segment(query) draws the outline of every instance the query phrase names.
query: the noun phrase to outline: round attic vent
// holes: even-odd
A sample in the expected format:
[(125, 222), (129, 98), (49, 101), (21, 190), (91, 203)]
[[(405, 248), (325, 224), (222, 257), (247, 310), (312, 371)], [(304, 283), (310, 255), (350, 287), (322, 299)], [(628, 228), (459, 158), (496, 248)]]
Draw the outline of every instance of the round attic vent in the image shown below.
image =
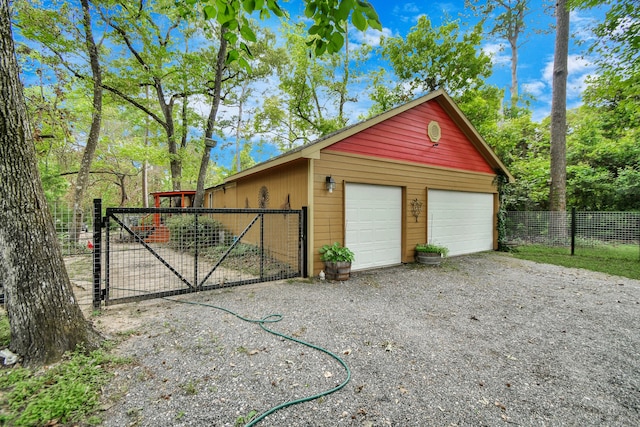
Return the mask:
[(441, 129), (439, 123), (436, 121), (431, 121), (428, 126), (427, 133), (429, 137), (432, 142), (436, 143), (440, 140), (441, 136)]

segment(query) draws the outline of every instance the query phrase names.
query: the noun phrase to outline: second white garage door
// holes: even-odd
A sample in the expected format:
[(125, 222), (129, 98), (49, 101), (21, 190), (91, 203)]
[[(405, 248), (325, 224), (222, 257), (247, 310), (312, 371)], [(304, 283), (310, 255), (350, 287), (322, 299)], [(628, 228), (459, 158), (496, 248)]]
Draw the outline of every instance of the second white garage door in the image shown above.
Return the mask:
[(428, 201), (427, 214), (429, 242), (446, 246), (449, 250), (449, 255), (458, 255), (484, 251), (493, 249), (493, 194), (437, 190), (428, 190)]
[(345, 243), (355, 254), (355, 261), (352, 265), (352, 270), (358, 270), (399, 264), (401, 260), (402, 195), (401, 188), (397, 187), (359, 184), (347, 184), (345, 191), (345, 208), (346, 230)]

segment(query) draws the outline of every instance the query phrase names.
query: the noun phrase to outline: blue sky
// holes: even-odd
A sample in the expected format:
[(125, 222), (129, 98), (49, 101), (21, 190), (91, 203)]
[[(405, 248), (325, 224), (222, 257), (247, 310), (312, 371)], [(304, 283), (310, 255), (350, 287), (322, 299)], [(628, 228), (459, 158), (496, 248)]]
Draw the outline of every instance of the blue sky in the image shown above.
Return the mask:
[[(554, 4), (547, 0), (531, 0), (526, 32), (520, 47), (518, 73), (521, 93), (528, 92), (537, 99), (531, 106), (534, 120), (539, 121), (548, 116), (550, 109), (554, 40), (555, 35), (552, 27), (555, 21), (552, 8)], [(456, 19), (470, 27), (474, 25), (477, 19), (464, 9), (464, 0), (454, 0), (441, 2), (435, 1), (370, 0), (380, 17), (383, 28), (382, 32), (370, 29), (366, 32), (350, 31), (350, 46), (362, 45), (378, 46), (381, 36), (405, 36), (417, 22), (420, 16), (427, 15), (434, 26), (438, 26), (446, 19)], [(596, 11), (572, 12), (571, 19), (572, 42), (570, 50), (568, 92), (568, 108), (573, 108), (580, 104), (585, 77), (594, 71), (588, 57), (583, 56), (591, 36), (587, 28), (598, 19), (602, 19), (603, 13)], [(493, 74), (488, 82), (506, 90), (510, 84), (510, 63), (511, 53), (505, 40), (494, 40), (486, 39), (482, 47), (487, 52), (492, 54), (494, 65)], [(359, 93), (358, 101), (347, 105), (347, 110), (351, 118), (349, 124), (357, 122), (359, 117), (369, 109), (370, 103), (363, 87), (358, 87), (351, 93)], [(304, 0), (283, 0), (282, 5), (288, 10), (293, 21), (303, 20)], [(236, 150), (225, 149), (212, 153), (218, 163), (228, 167)], [(262, 153), (255, 150), (252, 154), (257, 161), (262, 161), (276, 154), (275, 150), (267, 146)], [(272, 19), (262, 23), (266, 26), (278, 26), (278, 19)], [(369, 67), (376, 69), (383, 64), (378, 60), (373, 60)], [(278, 82), (264, 82), (262, 89), (272, 86)], [(236, 110), (228, 110), (227, 114), (234, 115)], [(25, 77), (29, 78), (29, 71), (25, 70)], [(228, 140), (235, 140), (231, 134)], [(272, 28), (277, 35), (277, 28)]]
[[(543, 0), (531, 0), (525, 33), (522, 37), (519, 50), (518, 78), (520, 94), (528, 93), (536, 99), (530, 105), (534, 121), (540, 121), (550, 114), (552, 88), (551, 83), (555, 37), (553, 9), (554, 3)], [(367, 44), (374, 47), (379, 45), (381, 36), (405, 36), (416, 24), (420, 16), (425, 15), (431, 20), (433, 26), (439, 26), (445, 20), (459, 20), (463, 27), (472, 27), (478, 20), (464, 6), (464, 0), (455, 0), (443, 2), (369, 0), (380, 16), (383, 31), (369, 29), (364, 33), (356, 31), (350, 31), (350, 44), (354, 47), (360, 44)], [(571, 37), (569, 63), (569, 75), (567, 87), (567, 108), (573, 108), (580, 105), (586, 77), (595, 70), (588, 57), (584, 56), (591, 36), (588, 29), (598, 19), (602, 19), (603, 13), (598, 11), (581, 11), (571, 13)], [(506, 40), (486, 39), (482, 46), (483, 50), (492, 55), (494, 67), (488, 82), (504, 89), (508, 97), (507, 89), (511, 83), (510, 65), (511, 51)], [(348, 104), (345, 109), (351, 118), (349, 124), (359, 121), (358, 117), (366, 113), (370, 106), (370, 102), (363, 88), (352, 89), (352, 93), (359, 93), (357, 102)], [(303, 18), (304, 0), (292, 0), (282, 4), (289, 12), (292, 20), (297, 21)], [(257, 162), (263, 161), (276, 154), (275, 147), (262, 146), (262, 151), (253, 150), (252, 155)], [(234, 152), (225, 149), (214, 154), (218, 163), (229, 167)], [(369, 66), (373, 69), (379, 68), (383, 63), (374, 59)], [(269, 20), (265, 26), (278, 25), (274, 20)]]
[[(521, 93), (526, 91), (537, 99), (532, 105), (534, 120), (540, 121), (550, 113), (551, 88), (551, 79), (555, 34), (552, 27), (556, 18), (552, 15), (554, 2), (539, 0), (531, 0), (526, 32), (519, 50), (518, 75)], [(427, 15), (434, 26), (438, 26), (446, 19), (459, 19), (462, 24), (468, 23), (470, 27), (478, 21), (464, 6), (464, 0), (455, 0), (442, 2), (370, 0), (380, 17), (384, 31), (368, 30), (365, 34), (353, 31), (350, 37), (352, 42), (377, 45), (381, 35), (390, 36), (405, 36), (416, 23), (420, 16)], [(571, 13), (571, 29), (572, 39), (569, 62), (568, 101), (568, 109), (580, 105), (580, 95), (584, 87), (585, 77), (594, 70), (587, 57), (583, 57), (590, 35), (587, 29), (597, 19), (602, 19), (603, 13), (596, 11), (581, 11)], [(487, 40), (483, 44), (483, 50), (492, 54), (494, 65), (494, 73), (489, 82), (501, 88), (507, 88), (510, 84), (510, 66), (511, 52), (505, 40)], [(285, 5), (292, 13), (293, 18), (302, 11), (302, 0), (293, 0)]]

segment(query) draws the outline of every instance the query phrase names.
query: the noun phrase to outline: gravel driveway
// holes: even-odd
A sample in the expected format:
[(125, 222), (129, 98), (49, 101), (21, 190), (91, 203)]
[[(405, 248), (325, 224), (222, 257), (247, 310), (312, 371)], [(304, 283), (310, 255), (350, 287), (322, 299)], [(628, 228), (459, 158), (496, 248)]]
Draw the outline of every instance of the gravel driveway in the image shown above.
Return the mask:
[[(640, 281), (586, 271), (523, 261), (501, 253), (487, 253), (448, 259), (441, 267), (410, 265), (353, 274), (347, 282), (287, 281), (233, 288), (186, 296), (179, 300), (219, 306), (255, 320), (276, 312), (284, 319), (267, 327), (327, 349), (343, 359), (351, 371), (350, 381), (336, 393), (279, 410), (260, 421), (259, 426), (588, 426), (640, 426)], [(337, 386), (346, 379), (346, 370), (329, 355), (263, 331), (257, 324), (243, 321), (227, 312), (206, 306), (159, 300), (108, 308), (95, 322), (102, 331), (125, 338), (116, 351), (134, 357), (137, 363), (120, 369), (104, 394), (111, 397), (102, 416), (105, 426), (234, 426), (281, 403), (317, 394)]]

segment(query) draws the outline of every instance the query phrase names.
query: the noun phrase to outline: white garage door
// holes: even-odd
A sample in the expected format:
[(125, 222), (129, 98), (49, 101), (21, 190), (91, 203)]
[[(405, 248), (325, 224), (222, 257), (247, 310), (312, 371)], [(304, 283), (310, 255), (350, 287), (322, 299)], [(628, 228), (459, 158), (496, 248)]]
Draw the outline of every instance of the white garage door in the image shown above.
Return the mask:
[(427, 213), (429, 242), (449, 247), (449, 255), (458, 255), (484, 251), (493, 249), (493, 194), (436, 190), (429, 190)]
[(402, 194), (401, 188), (397, 187), (357, 184), (346, 184), (345, 206), (346, 230), (345, 243), (355, 254), (355, 260), (352, 266), (352, 270), (356, 270), (393, 265), (401, 262)]

